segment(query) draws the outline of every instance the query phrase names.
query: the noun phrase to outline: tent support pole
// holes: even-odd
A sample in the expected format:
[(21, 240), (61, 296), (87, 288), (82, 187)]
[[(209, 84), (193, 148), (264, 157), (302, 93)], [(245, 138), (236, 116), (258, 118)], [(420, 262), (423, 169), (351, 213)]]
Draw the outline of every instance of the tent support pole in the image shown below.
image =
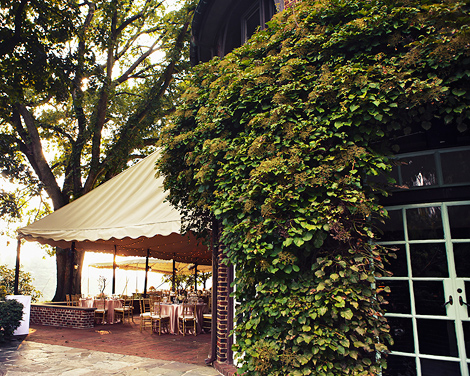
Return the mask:
[(17, 239), (17, 251), (16, 264), (15, 271), (14, 290), (14, 295), (19, 295), (19, 280), (20, 262), (20, 258), (21, 240), (19, 239)]
[(115, 277), (116, 269), (116, 259), (117, 247), (118, 246), (114, 245), (114, 249), (113, 264), (113, 272), (112, 289), (112, 295), (115, 295), (115, 283), (116, 275)]
[(197, 292), (197, 276), (198, 272), (197, 267), (198, 265), (196, 261), (195, 266), (195, 271), (194, 275), (195, 279), (195, 292)]
[(172, 282), (172, 288), (173, 292), (176, 292), (176, 263), (174, 257), (173, 259), (173, 265)]
[(73, 241), (71, 246), (70, 253), (71, 253), (70, 258), (70, 265), (69, 284), (69, 294), (71, 295), (75, 293), (74, 289), (73, 288), (74, 280), (75, 260), (75, 242)]
[(150, 250), (148, 249), (147, 248), (146, 262), (145, 273), (144, 290), (144, 298), (148, 297), (147, 296), (147, 281), (148, 277), (149, 263)]

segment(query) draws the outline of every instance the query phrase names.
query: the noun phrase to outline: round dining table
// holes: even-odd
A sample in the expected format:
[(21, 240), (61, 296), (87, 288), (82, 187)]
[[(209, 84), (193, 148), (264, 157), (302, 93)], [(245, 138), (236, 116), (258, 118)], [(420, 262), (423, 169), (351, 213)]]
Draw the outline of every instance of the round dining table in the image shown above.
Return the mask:
[[(122, 304), (121, 300), (117, 299), (105, 299), (105, 306), (107, 310), (106, 323), (111, 324), (115, 323), (115, 316), (114, 309), (117, 308), (121, 308)], [(102, 300), (103, 299), (84, 298), (80, 298), (79, 303), (80, 307), (93, 308), (97, 306), (96, 303), (98, 300)]]
[[(178, 328), (178, 318), (182, 313), (183, 308), (183, 304), (161, 303), (161, 315), (166, 315), (170, 316), (170, 325), (169, 330), (171, 334), (180, 334)], [(203, 315), (207, 309), (207, 304), (203, 303), (197, 303), (196, 306), (196, 333), (198, 334), (202, 333)]]

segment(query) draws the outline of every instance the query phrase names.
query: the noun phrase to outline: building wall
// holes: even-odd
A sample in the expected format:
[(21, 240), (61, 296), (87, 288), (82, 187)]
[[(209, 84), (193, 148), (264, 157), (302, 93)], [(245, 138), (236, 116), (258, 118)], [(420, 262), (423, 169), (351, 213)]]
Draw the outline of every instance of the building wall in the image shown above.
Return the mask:
[[(217, 252), (217, 259), (218, 263), (217, 270), (218, 274), (217, 281), (217, 288), (212, 290), (216, 293), (217, 306), (216, 304), (216, 345), (214, 366), (223, 376), (231, 376), (235, 374), (236, 368), (233, 364), (233, 360), (231, 347), (233, 341), (230, 332), (233, 328), (233, 299), (230, 297), (231, 289), (230, 285), (233, 280), (233, 267), (225, 265), (223, 262), (225, 258), (223, 245), (219, 245)], [(278, 11), (293, 5), (300, 0), (274, 0)]]

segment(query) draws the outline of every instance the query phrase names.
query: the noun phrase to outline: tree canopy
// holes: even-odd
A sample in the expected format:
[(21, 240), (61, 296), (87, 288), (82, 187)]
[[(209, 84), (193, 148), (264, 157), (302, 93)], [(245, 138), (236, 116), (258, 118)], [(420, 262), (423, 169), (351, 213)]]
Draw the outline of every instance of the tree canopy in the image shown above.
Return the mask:
[[(159, 132), (178, 100), (180, 78), (188, 66), (189, 28), (194, 6), (191, 0), (182, 0), (174, 10), (168, 10), (165, 1), (149, 0), (86, 0), (81, 2), (74, 0), (26, 0), (18, 1), (2, 0), (0, 55), (2, 79), (0, 83), (0, 166), (3, 176), (23, 185), (19, 191), (1, 191), (2, 215), (19, 216), (24, 203), (31, 197), (46, 193), (55, 210), (87, 192), (120, 172), (131, 163), (149, 154), (154, 148)], [(75, 275), (75, 286), (67, 286), (65, 274), (71, 264), (64, 259), (58, 261), (58, 288), (73, 289), (68, 293), (80, 292), (80, 271)], [(51, 210), (44, 199), (39, 216)], [(61, 290), (56, 299), (63, 298), (65, 293)], [(80, 255), (76, 263), (81, 266)]]
[(266, 29), (255, 34), (248, 43), (224, 57), (199, 65), (188, 79), (184, 102), (175, 114), (174, 123), (165, 128), (163, 142), (165, 153), (160, 165), (172, 203), (193, 217), (189, 224), (203, 229), (214, 216), (222, 225), (221, 242), (227, 247), (226, 260), (236, 265), (235, 298), (240, 304), (237, 311), (236, 348), (242, 363), (239, 374), (262, 375), (378, 375), (385, 363), (388, 344), (392, 342), (384, 312), (382, 292), (374, 279), (388, 274), (385, 265), (389, 251), (370, 242), (378, 235), (374, 225), (388, 215), (377, 198), (387, 194), (386, 187), (377, 183), (377, 177), (390, 171), (392, 154), (403, 147), (402, 139), (413, 134), (445, 133), (457, 142), (467, 142), (470, 113), (470, 15), (468, 2), (359, 0), (304, 1), (275, 16)]

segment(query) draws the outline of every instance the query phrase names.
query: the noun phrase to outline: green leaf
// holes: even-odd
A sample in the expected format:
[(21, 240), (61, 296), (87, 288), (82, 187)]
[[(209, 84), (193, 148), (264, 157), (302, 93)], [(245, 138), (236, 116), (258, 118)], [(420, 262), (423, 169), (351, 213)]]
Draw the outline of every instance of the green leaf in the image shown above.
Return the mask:
[(453, 89), (452, 90), (452, 94), (456, 95), (457, 96), (462, 96), (466, 94), (466, 90), (462, 88), (455, 88)]
[(301, 247), (304, 243), (304, 240), (301, 238), (294, 238), (294, 243), (297, 247)]
[(341, 313), (339, 314), (344, 318), (348, 320), (351, 320), (353, 316), (353, 312), (349, 309), (348, 309), (344, 311), (339, 312)]
[(318, 308), (318, 315), (321, 316), (325, 315), (327, 312), (328, 311), (328, 307), (322, 307)]
[(292, 238), (286, 238), (283, 243), (283, 246), (287, 247), (291, 245), (294, 239)]
[(303, 235), (302, 239), (307, 242), (308, 241), (309, 241), (313, 238), (313, 234), (311, 232), (307, 232)]

